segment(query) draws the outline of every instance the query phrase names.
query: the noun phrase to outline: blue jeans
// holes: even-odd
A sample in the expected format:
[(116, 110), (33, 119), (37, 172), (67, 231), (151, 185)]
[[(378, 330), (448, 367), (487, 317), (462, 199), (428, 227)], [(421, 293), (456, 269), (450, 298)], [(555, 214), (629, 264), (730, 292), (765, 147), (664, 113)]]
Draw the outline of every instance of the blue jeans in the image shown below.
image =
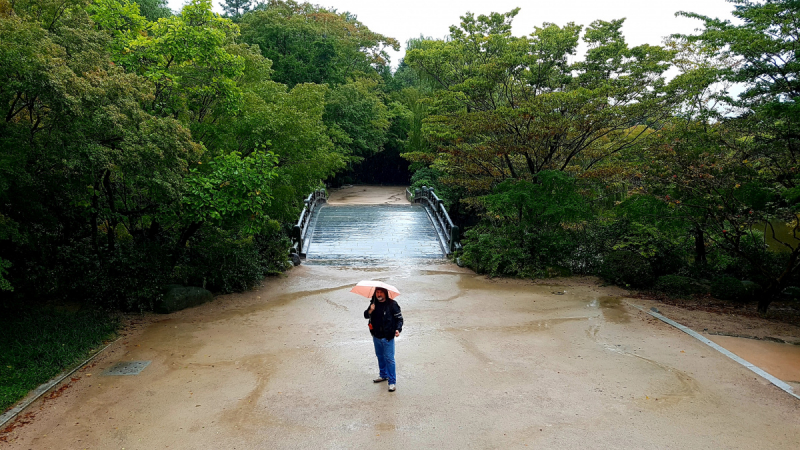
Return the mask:
[(387, 378), (389, 384), (396, 384), (395, 351), (394, 339), (388, 340), (384, 338), (380, 339), (373, 337), (374, 346), (379, 365), (379, 376), (383, 378)]

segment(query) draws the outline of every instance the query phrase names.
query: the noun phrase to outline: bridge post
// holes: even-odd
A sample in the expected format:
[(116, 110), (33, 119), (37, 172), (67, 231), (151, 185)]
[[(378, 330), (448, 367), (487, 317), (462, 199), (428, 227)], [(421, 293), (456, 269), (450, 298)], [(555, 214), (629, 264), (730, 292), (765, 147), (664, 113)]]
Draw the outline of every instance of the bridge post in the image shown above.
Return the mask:
[(297, 252), (299, 256), (302, 256), (303, 246), (302, 232), (302, 228), (298, 225), (294, 225), (292, 229), (292, 241), (297, 244)]
[(460, 231), (458, 226), (454, 225), (451, 229), (450, 237), (448, 245), (449, 245), (449, 252), (451, 253), (454, 251), (456, 242), (458, 241), (460, 237), (459, 235)]

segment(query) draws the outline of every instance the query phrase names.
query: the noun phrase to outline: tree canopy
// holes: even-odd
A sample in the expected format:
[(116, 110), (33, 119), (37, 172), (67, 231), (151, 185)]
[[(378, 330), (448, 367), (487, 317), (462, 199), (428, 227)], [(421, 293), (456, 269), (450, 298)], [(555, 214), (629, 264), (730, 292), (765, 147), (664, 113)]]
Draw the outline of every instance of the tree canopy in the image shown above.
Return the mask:
[(530, 179), (543, 170), (557, 170), (577, 173), (590, 170), (609, 157), (625, 149), (647, 132), (648, 126), (669, 116), (675, 98), (663, 77), (673, 53), (660, 47), (645, 45), (629, 49), (619, 30), (623, 21), (593, 22), (582, 35), (589, 48), (585, 60), (569, 64), (568, 58), (575, 54), (583, 28), (572, 23), (562, 26), (546, 23), (527, 36), (518, 37), (511, 35), (511, 21), (517, 13), (516, 9), (507, 13), (475, 16), (471, 14), (463, 15), (461, 25), (451, 27), (449, 40), (425, 42), (421, 47), (408, 52), (405, 62), (420, 72), (435, 85), (435, 110), (427, 121), (426, 132), (436, 148), (434, 153), (410, 153), (409, 157), (432, 163), (470, 191), (484, 193), (506, 178)]
[[(509, 276), (552, 276), (573, 273), (595, 274), (632, 287), (704, 293), (739, 301), (757, 299), (760, 313), (800, 284), (800, 136), (797, 46), (800, 2), (793, 0), (730, 0), (736, 22), (685, 12), (678, 13), (703, 25), (696, 34), (671, 36), (661, 44), (628, 45), (623, 32), (625, 19), (564, 24), (544, 23), (519, 37), (511, 32), (518, 10), (482, 15), (466, 13), (443, 40), (421, 36), (406, 43), (406, 55), (393, 70), (386, 49), (399, 49), (398, 41), (367, 28), (353, 13), (291, 0), (225, 0), (225, 16), (213, 13), (211, 0), (191, 0), (174, 14), (163, 0), (0, 0), (0, 99), (4, 120), (0, 122), (0, 295), (3, 301), (73, 299), (121, 308), (146, 309), (168, 283), (204, 286), (218, 292), (238, 291), (288, 267), (289, 231), (311, 190), (348, 182), (395, 182), (435, 188), (457, 224), (466, 230), (458, 258), (478, 272)], [(715, 288), (723, 278), (729, 287)]]

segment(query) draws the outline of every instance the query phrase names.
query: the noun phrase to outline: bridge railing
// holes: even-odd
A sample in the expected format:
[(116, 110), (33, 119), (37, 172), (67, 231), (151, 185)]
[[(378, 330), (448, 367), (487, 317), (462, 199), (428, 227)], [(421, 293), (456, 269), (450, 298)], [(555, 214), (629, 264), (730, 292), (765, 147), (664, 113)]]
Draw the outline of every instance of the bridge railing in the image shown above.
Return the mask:
[[(416, 189), (413, 195), (413, 202), (422, 204), (429, 212), (433, 221), (437, 231), (442, 233), (446, 240), (447, 254), (450, 255), (456, 250), (461, 248), (460, 241), (460, 232), (459, 227), (454, 224), (446, 210), (444, 203), (435, 193), (433, 188), (424, 186), (420, 189)], [(407, 199), (410, 193), (407, 188)]]
[(301, 257), (305, 257), (305, 250), (304, 246), (309, 225), (312, 217), (316, 212), (318, 206), (327, 201), (327, 192), (321, 189), (310, 194), (304, 201), (305, 205), (298, 221), (293, 227), (291, 238), (292, 242), (290, 253), (294, 253)]

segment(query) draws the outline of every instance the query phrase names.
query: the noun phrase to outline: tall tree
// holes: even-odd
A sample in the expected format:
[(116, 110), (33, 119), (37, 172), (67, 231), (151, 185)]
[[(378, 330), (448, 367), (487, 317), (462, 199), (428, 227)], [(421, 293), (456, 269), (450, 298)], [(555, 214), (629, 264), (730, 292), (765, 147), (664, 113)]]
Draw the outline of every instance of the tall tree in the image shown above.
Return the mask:
[(668, 95), (663, 74), (668, 68), (672, 52), (657, 46), (643, 45), (629, 49), (620, 32), (622, 21), (595, 21), (587, 28), (583, 38), (589, 48), (585, 60), (570, 65), (569, 57), (575, 53), (583, 27), (570, 23), (562, 27), (547, 22), (528, 36), (516, 37), (511, 34), (511, 23), (519, 9), (506, 13), (475, 16), (471, 13), (463, 16), (460, 26), (451, 26), (449, 40), (431, 41), (408, 52), (405, 61), (437, 86), (435, 112), (426, 121), (426, 131), (436, 153), (411, 153), (410, 158), (431, 163), (449, 175), (450, 182), (464, 187), (475, 195), (486, 194), (496, 184), (509, 177), (532, 180), (542, 170), (581, 172), (595, 168), (599, 163), (629, 147), (647, 132), (649, 124), (655, 124), (669, 115), (676, 96)]
[(252, 10), (254, 1), (252, 0), (222, 0), (220, 5), (227, 16), (235, 20), (239, 20), (242, 16)]
[[(742, 22), (736, 23), (692, 13), (679, 14), (704, 21), (704, 28), (699, 35), (675, 37), (699, 48), (711, 49), (717, 54), (716, 58), (734, 62), (693, 72), (709, 74), (727, 82), (744, 84), (745, 90), (736, 99), (727, 99), (735, 109), (732, 114), (718, 116), (713, 124), (701, 116), (677, 125), (653, 161), (666, 182), (662, 197), (673, 204), (694, 211), (697, 225), (705, 225), (710, 237), (723, 250), (752, 266), (765, 290), (759, 301), (758, 310), (763, 313), (785, 288), (800, 279), (800, 240), (796, 239), (800, 230), (800, 164), (800, 63), (796, 46), (800, 38), (800, 2), (793, 0), (771, 0), (760, 2), (728, 0), (736, 6), (732, 14)], [(783, 246), (783, 252), (774, 255), (765, 250), (764, 233)], [(776, 233), (774, 223), (789, 224), (790, 237)]]
[(399, 49), (398, 41), (372, 31), (349, 13), (341, 13), (315, 5), (292, 1), (270, 0), (242, 19), (242, 39), (245, 43), (258, 45), (264, 56), (273, 61), (273, 79), (290, 86), (305, 82), (334, 85), (346, 83), (356, 72), (374, 73), (376, 68), (388, 65), (387, 47)]
[(172, 10), (169, 8), (167, 0), (137, 0), (135, 1), (139, 6), (141, 14), (148, 20), (152, 22), (156, 21), (161, 18), (166, 18), (173, 15)]
[[(5, 163), (0, 174), (0, 252), (15, 264), (11, 268), (23, 291), (33, 295), (74, 295), (97, 300), (107, 294), (109, 303), (119, 299), (120, 292), (143, 280), (124, 271), (133, 258), (122, 262), (130, 244), (140, 251), (160, 239), (157, 224), (167, 223), (179, 213), (183, 179), (189, 160), (196, 160), (203, 149), (192, 140), (189, 131), (173, 118), (151, 115), (143, 106), (153, 94), (153, 85), (113, 63), (106, 48), (114, 39), (114, 34), (98, 28), (84, 11), (88, 2), (43, 1), (30, 8), (17, 3), (13, 14), (0, 17), (0, 71), (5, 81), (0, 88), (0, 104), (6, 108), (0, 128), (0, 154)], [(144, 20), (124, 5), (118, 4), (112, 8), (139, 23)], [(152, 280), (135, 291), (146, 296), (154, 293)], [(152, 268), (144, 273), (162, 270), (157, 255), (151, 254)], [(107, 19), (107, 24), (125, 22)], [(97, 292), (86, 292), (91, 284)]]

